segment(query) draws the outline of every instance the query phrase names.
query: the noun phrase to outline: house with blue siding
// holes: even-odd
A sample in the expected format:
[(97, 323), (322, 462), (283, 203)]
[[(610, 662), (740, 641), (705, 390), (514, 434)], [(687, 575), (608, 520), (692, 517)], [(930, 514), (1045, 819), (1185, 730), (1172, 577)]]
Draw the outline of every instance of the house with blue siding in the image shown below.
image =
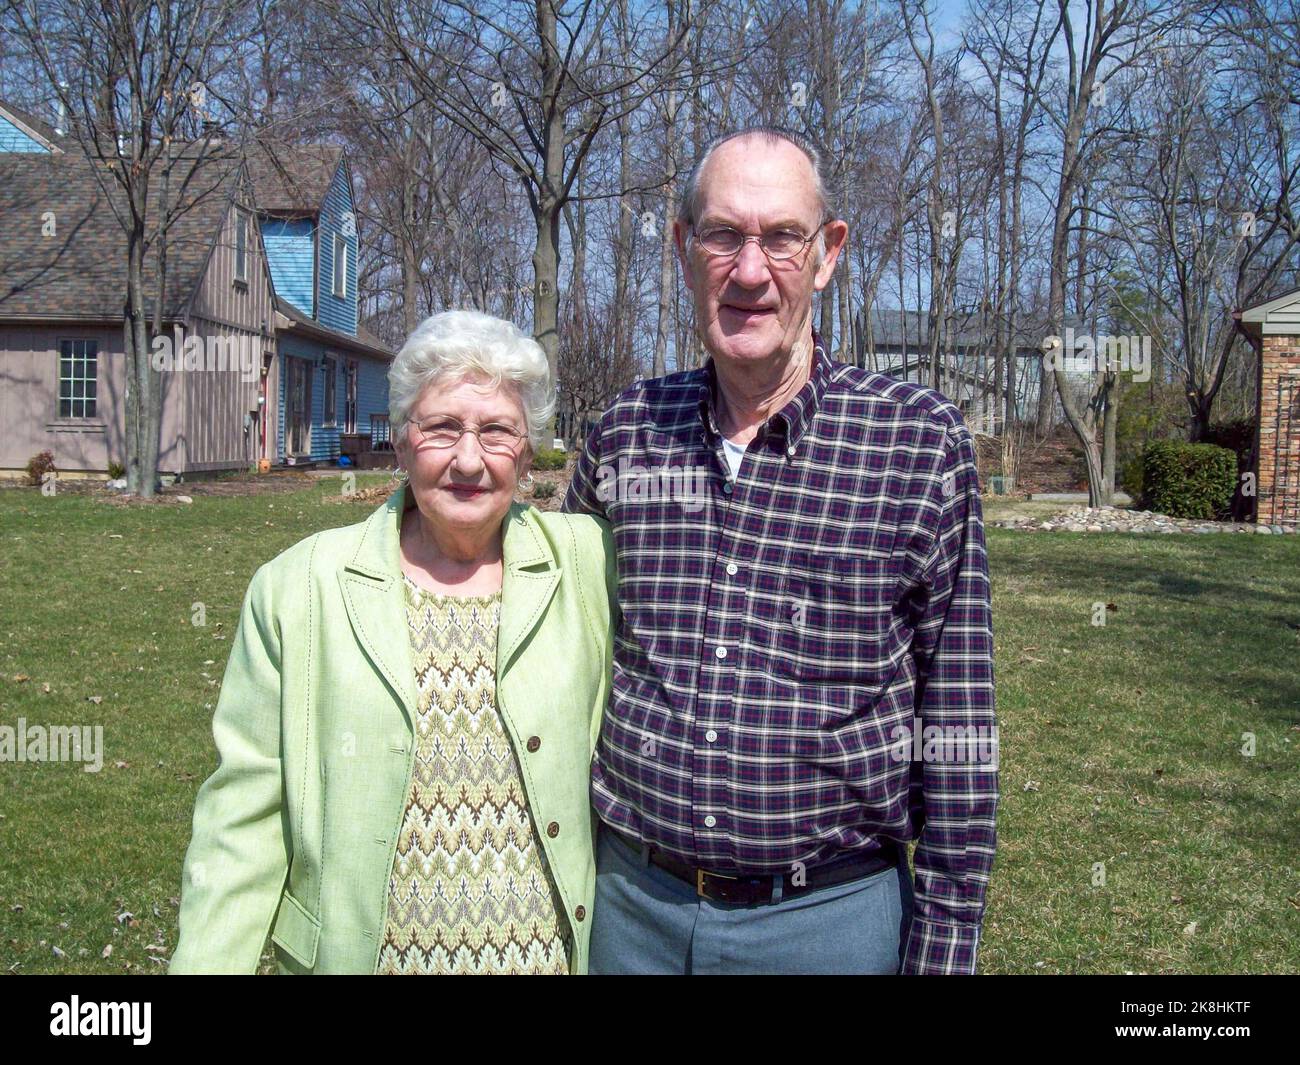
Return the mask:
[(0, 153), (23, 153), (38, 152), (54, 154), (61, 154), (63, 150), (59, 143), (59, 133), (53, 126), (29, 112), (5, 101), (0, 101)]
[[(206, 178), (193, 186), (212, 189), (169, 230), (170, 250), (164, 332), (181, 341), (205, 343), (210, 354), (237, 345), (250, 365), (238, 374), (213, 372), (164, 374), (160, 472), (183, 476), (259, 464), (302, 466), (337, 462), (345, 454), (362, 467), (394, 465), (389, 431), (387, 371), (394, 353), (359, 323), (357, 288), (358, 237), (351, 172), (341, 147), (325, 145), (226, 144), (216, 139), (177, 146), (176, 167), (201, 167)], [(0, 420), (13, 427), (0, 442), (0, 471), (17, 472), (35, 452), (50, 450), (61, 473), (97, 476), (124, 459), (125, 360), (122, 349), (123, 237), (94, 168), (51, 110), (46, 119), (0, 100), (0, 214), (12, 222), (0, 247), (0, 372), (8, 383), (0, 393)], [(61, 241), (42, 229), (48, 217), (57, 217)]]
[(359, 324), (357, 285), (358, 236), (351, 171), (341, 147), (325, 145), (260, 145), (249, 157), (261, 239), (267, 257), (275, 293), (277, 352), (274, 393), (278, 399), (274, 448), (277, 463), (297, 465), (335, 462), (344, 454), (369, 456), (363, 465), (387, 465), (390, 454), (387, 373), (393, 352)]
[[(0, 392), (0, 473), (19, 473), (35, 455), (50, 452), (60, 477), (101, 477), (129, 460), (126, 438), (128, 381), (123, 314), (127, 285), (127, 236), (118, 220), (126, 208), (104, 161), (86, 156), (77, 141), (15, 106), (0, 104), (0, 216), (6, 224), (0, 244)], [(150, 242), (143, 259), (145, 315), (163, 323), (151, 346), (160, 404), (158, 473), (181, 478), (253, 466), (267, 456), (267, 385), (276, 360), (271, 280), (256, 228), (251, 183), (240, 146), (206, 138), (171, 146), (172, 194), (164, 200), (161, 182), (153, 182), (146, 205), (146, 228), (167, 234)]]

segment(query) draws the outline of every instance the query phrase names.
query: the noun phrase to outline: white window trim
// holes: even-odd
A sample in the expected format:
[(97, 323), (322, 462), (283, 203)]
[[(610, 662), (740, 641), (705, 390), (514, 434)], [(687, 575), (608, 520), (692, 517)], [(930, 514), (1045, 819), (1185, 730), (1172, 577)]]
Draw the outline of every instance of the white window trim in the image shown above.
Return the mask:
[[(234, 266), (234, 281), (247, 282), (248, 278), (248, 267), (250, 227), (248, 214), (237, 207), (236, 212), (236, 222)], [(244, 239), (243, 244), (244, 248), (242, 264), (239, 246), (239, 236), (242, 230)]]
[(332, 291), (335, 296), (341, 298), (347, 298), (347, 289), (348, 243), (345, 237), (339, 234), (334, 234), (333, 255), (333, 263), (332, 267), (333, 277)]
[[(58, 338), (56, 350), (57, 368), (55, 382), (56, 387), (55, 404), (56, 417), (63, 421), (93, 421), (100, 417), (98, 398), (98, 340), (93, 338)], [(70, 363), (70, 375), (66, 379), (63, 374), (63, 347), (65, 343), (71, 345), (68, 359)], [(62, 413), (64, 380), (70, 384), (70, 394), (66, 401), (69, 405), (69, 414)], [(88, 362), (93, 358), (95, 362), (95, 371), (93, 376), (86, 373)], [(88, 404), (94, 404), (94, 412), (87, 413)], [(86, 395), (91, 391), (95, 392), (93, 396)], [(93, 354), (88, 350), (93, 345)]]

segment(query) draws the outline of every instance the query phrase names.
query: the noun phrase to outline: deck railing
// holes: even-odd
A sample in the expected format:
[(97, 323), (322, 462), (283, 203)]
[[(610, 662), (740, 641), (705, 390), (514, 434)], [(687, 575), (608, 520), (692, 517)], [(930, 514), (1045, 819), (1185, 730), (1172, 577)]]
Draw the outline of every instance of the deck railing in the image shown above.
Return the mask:
[(384, 450), (389, 451), (393, 450), (390, 421), (388, 413), (371, 413), (370, 418), (370, 447), (372, 451)]

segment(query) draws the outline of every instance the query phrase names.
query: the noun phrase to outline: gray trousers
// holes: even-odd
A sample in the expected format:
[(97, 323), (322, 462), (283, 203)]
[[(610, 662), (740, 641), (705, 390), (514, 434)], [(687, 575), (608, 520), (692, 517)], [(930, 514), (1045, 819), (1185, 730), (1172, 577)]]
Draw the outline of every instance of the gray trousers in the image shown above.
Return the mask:
[(605, 974), (897, 974), (913, 911), (913, 888), (905, 847), (899, 846), (899, 866), (853, 881), (810, 891), (762, 905), (742, 906), (701, 898), (691, 885), (649, 862), (644, 848), (636, 849), (602, 823), (597, 854), (597, 881), (592, 919), (589, 973)]

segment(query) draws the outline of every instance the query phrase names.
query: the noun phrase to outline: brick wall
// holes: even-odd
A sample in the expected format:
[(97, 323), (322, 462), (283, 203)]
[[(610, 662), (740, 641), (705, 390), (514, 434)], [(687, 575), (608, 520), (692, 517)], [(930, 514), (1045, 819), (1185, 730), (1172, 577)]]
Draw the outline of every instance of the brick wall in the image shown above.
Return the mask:
[(1262, 337), (1259, 382), (1259, 430), (1257, 496), (1257, 522), (1261, 524), (1300, 525), (1300, 336), (1266, 335)]

